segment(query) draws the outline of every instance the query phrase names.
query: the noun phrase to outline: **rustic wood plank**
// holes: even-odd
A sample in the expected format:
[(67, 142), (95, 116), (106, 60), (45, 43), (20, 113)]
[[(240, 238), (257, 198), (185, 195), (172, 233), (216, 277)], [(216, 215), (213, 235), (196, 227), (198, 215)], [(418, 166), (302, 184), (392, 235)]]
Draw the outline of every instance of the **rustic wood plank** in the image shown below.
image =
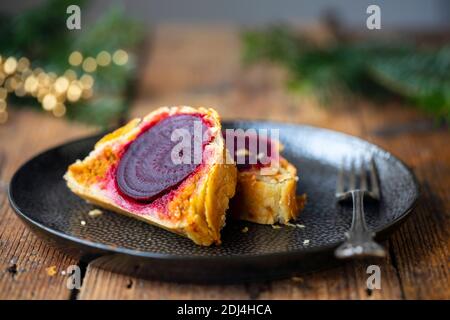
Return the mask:
[[(78, 297), (82, 299), (216, 299), (221, 298), (264, 299), (350, 299), (449, 298), (448, 234), (450, 205), (449, 183), (450, 179), (450, 156), (447, 146), (449, 133), (429, 125), (418, 112), (395, 105), (386, 106), (382, 109), (363, 103), (353, 108), (326, 109), (317, 107), (313, 102), (288, 95), (282, 86), (283, 72), (267, 66), (256, 66), (246, 69), (239, 67), (239, 38), (231, 28), (186, 28), (168, 27), (157, 31), (152, 58), (145, 73), (149, 76), (141, 85), (141, 97), (133, 111), (133, 115), (142, 115), (161, 105), (186, 104), (216, 107), (224, 118), (268, 119), (317, 125), (365, 137), (393, 152), (412, 166), (422, 184), (423, 197), (415, 213), (386, 245), (390, 249), (391, 257), (379, 264), (382, 270), (382, 290), (368, 292), (365, 285), (367, 265), (374, 262), (351, 262), (340, 267), (294, 278), (289, 280), (242, 285), (208, 286), (169, 283), (145, 280), (106, 271), (107, 265), (99, 259), (88, 266), (82, 289)], [(65, 278), (59, 274), (52, 277), (47, 274), (46, 268), (54, 265), (59, 272), (77, 261), (48, 246), (36, 237), (15, 217), (6, 200), (5, 187), (15, 169), (30, 156), (50, 146), (87, 133), (92, 130), (30, 111), (13, 112), (8, 125), (0, 126), (1, 143), (0, 148), (0, 212), (0, 298), (69, 299), (72, 294), (65, 286)]]
[[(59, 273), (78, 261), (49, 246), (42, 240), (37, 237), (19, 220), (10, 207), (6, 195), (6, 186), (15, 170), (30, 157), (47, 148), (73, 138), (88, 134), (93, 131), (83, 126), (69, 124), (63, 120), (32, 111), (11, 111), (9, 121), (4, 125), (0, 125), (0, 180), (3, 186), (0, 190), (0, 299), (70, 299), (71, 291), (66, 288), (66, 278)], [(46, 269), (53, 266), (57, 274), (50, 276)]]
[(450, 262), (449, 257), (450, 237), (450, 151), (448, 144), (450, 133), (447, 128), (439, 128), (432, 119), (427, 119), (415, 110), (407, 107), (387, 105), (380, 110), (380, 106), (368, 106), (363, 109), (363, 115), (364, 123), (369, 139), (390, 151), (412, 167), (421, 185), (421, 197), (417, 208), (408, 221), (392, 236), (391, 243), (392, 251), (396, 258), (395, 264), (399, 274), (402, 288), (406, 299), (450, 299)]
[[(154, 299), (158, 300), (177, 299), (308, 299), (400, 299), (402, 295), (396, 273), (389, 260), (385, 261), (354, 261), (337, 268), (294, 277), (290, 279), (278, 281), (265, 281), (254, 283), (227, 285), (211, 285), (181, 284), (148, 280), (120, 273), (109, 272), (110, 262), (103, 261), (101, 258), (89, 264), (78, 299)], [(381, 290), (368, 291), (366, 284), (367, 275), (366, 270), (370, 264), (379, 264), (382, 271)], [(120, 266), (114, 261), (114, 270), (120, 270)]]
[[(328, 110), (317, 106), (313, 101), (292, 96), (286, 93), (282, 83), (285, 74), (278, 69), (266, 66), (256, 66), (248, 68), (240, 68), (240, 43), (238, 35), (233, 29), (220, 27), (192, 28), (169, 26), (156, 29), (152, 54), (146, 76), (140, 87), (141, 96), (132, 111), (132, 116), (142, 116), (159, 106), (183, 104), (198, 106), (211, 106), (217, 109), (224, 119), (265, 119), (312, 124), (342, 131), (360, 136), (364, 135), (364, 124), (360, 120), (361, 112), (357, 107)], [(88, 267), (78, 298), (84, 299), (259, 299), (401, 299), (403, 295), (396, 270), (390, 258), (384, 261), (378, 261), (382, 271), (382, 289), (371, 292), (366, 291), (367, 266), (375, 262), (367, 261), (354, 261), (340, 267), (294, 278), (290, 280), (242, 285), (212, 286), (168, 283), (141, 279), (107, 271), (108, 263), (101, 260), (93, 262)]]

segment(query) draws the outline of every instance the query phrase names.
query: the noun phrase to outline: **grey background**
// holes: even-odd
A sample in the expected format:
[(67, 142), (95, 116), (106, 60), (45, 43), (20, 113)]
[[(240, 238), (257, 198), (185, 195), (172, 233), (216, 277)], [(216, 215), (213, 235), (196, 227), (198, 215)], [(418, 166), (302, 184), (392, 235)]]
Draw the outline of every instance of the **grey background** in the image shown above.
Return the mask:
[[(83, 22), (93, 22), (102, 11), (114, 2), (122, 3), (127, 13), (151, 26), (156, 24), (169, 22), (188, 23), (232, 23), (246, 26), (250, 26), (287, 21), (299, 24), (308, 24), (313, 23), (330, 10), (336, 13), (342, 20), (344, 26), (351, 28), (365, 27), (366, 9), (370, 4), (377, 4), (381, 7), (382, 19), (382, 29), (401, 29), (406, 28), (418, 30), (450, 29), (450, 0), (388, 0), (384, 1), (368, 0), (282, 0), (278, 1), (272, 0), (124, 0), (120, 1), (98, 0), (92, 0), (89, 9), (82, 13)], [(43, 0), (22, 0), (20, 1), (1, 1), (0, 11), (14, 14), (26, 8), (31, 8)]]

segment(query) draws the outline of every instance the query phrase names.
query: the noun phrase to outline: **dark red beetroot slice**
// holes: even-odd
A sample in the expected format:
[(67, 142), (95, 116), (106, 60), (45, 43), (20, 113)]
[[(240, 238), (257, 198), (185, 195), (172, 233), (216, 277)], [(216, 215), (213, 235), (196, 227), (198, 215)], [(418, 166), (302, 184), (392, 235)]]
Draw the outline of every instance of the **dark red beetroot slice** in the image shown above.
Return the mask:
[[(259, 168), (267, 166), (279, 156), (277, 150), (272, 150), (273, 146), (273, 143), (270, 138), (260, 136), (255, 133), (247, 133), (235, 130), (231, 135), (227, 136), (226, 131), (223, 132), (227, 148), (231, 155), (232, 155), (237, 167), (239, 171), (247, 170), (251, 168)], [(229, 138), (235, 139), (233, 143), (230, 143)]]
[[(131, 198), (140, 201), (152, 201), (180, 184), (185, 179), (198, 167), (199, 163), (194, 161), (194, 128), (202, 128), (202, 137), (208, 128), (199, 116), (191, 115), (175, 115), (161, 121), (143, 133), (134, 141), (130, 145), (120, 161), (117, 171), (116, 179), (118, 187), (122, 193)], [(175, 147), (182, 140), (171, 141), (172, 132), (177, 129), (186, 129), (191, 138), (191, 160), (189, 164), (183, 163), (177, 163), (172, 160), (171, 154)], [(202, 152), (205, 141), (201, 138), (202, 144)]]

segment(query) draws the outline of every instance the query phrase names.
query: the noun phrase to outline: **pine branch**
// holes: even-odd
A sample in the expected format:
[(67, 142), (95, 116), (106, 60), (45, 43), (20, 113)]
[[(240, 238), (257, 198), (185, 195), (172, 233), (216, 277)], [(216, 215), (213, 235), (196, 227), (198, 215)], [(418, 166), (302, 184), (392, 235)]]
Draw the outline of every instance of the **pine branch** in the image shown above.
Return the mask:
[(249, 63), (265, 60), (279, 64), (289, 70), (290, 79), (287, 87), (302, 92), (311, 92), (324, 104), (328, 104), (339, 96), (349, 97), (353, 95), (360, 95), (367, 98), (381, 100), (389, 99), (395, 96), (400, 96), (414, 104), (439, 117), (450, 119), (450, 48), (446, 47), (439, 49), (425, 51), (409, 44), (400, 43), (393, 45), (380, 42), (356, 42), (356, 43), (340, 41), (325, 47), (316, 45), (307, 39), (296, 34), (290, 28), (282, 26), (276, 26), (260, 32), (248, 32), (243, 34), (244, 52), (244, 62)]

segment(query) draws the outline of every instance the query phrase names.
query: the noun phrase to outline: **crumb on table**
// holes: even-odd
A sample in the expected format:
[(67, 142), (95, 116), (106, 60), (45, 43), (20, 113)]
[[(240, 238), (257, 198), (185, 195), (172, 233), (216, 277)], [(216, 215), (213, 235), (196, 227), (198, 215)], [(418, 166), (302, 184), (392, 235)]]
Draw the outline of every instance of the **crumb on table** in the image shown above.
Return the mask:
[(48, 267), (45, 269), (48, 275), (52, 277), (53, 276), (57, 274), (56, 266), (52, 266)]

